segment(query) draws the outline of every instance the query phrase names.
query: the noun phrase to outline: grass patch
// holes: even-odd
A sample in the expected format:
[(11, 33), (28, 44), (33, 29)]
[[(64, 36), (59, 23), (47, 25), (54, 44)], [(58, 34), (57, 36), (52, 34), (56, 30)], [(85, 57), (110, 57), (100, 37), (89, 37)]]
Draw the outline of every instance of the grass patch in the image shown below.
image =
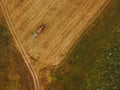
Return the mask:
[[(119, 33), (120, 27), (120, 16), (118, 12), (120, 12), (120, 4), (119, 0), (115, 0), (111, 2), (107, 8), (101, 15), (94, 23), (88, 30), (88, 32), (81, 38), (79, 42), (73, 50), (71, 54), (67, 59), (63, 65), (57, 69), (52, 74), (52, 81), (48, 86), (46, 89), (49, 90), (119, 90), (120, 81), (118, 76), (120, 76), (120, 51), (120, 31)], [(108, 59), (109, 57), (109, 61)]]
[(31, 75), (28, 70), (28, 69), (25, 64), (21, 55), (16, 49), (13, 45), (14, 45), (14, 43), (10, 34), (8, 31), (8, 29), (2, 24), (5, 24), (5, 21), (3, 17), (1, 15), (0, 18), (0, 90), (34, 90), (33, 83)]
[[(14, 60), (13, 60), (14, 58), (12, 54), (13, 50), (13, 49), (12, 45), (11, 45), (13, 41), (10, 39), (10, 36), (8, 32), (6, 27), (2, 25), (4, 24), (2, 23), (6, 24), (4, 22), (4, 18), (2, 17), (0, 17), (0, 90), (19, 90), (19, 85), (18, 81), (19, 83), (19, 78), (16, 76), (18, 76), (16, 68), (16, 64)], [(13, 84), (12, 81), (17, 82)], [(14, 89), (12, 88), (10, 87), (14, 87)]]

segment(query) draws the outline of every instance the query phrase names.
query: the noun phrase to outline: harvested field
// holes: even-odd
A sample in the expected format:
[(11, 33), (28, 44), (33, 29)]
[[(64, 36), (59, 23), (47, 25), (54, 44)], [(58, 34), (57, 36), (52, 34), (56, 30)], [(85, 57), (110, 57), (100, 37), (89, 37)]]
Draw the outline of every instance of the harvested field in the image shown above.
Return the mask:
[[(5, 18), (9, 18), (8, 23), (11, 23), (8, 25), (12, 25), (12, 30), (13, 28), (20, 42), (18, 43), (22, 45), (22, 46), (28, 58), (31, 60), (32, 64), (38, 72), (41, 67), (41, 65), (46, 66), (55, 66), (62, 62), (68, 52), (72, 47), (84, 31), (85, 33), (86, 28), (88, 28), (105, 7), (106, 7), (110, 0), (35, 0), (37, 1), (29, 0), (8, 0), (10, 1), (5, 0), (1, 0), (2, 4), (4, 4), (4, 6), (3, 13), (9, 15)], [(32, 33), (42, 24), (46, 24), (46, 30), (42, 32), (38, 38), (34, 39), (31, 37)]]
[[(71, 49), (73, 45), (82, 34), (92, 23), (97, 17), (105, 7), (106, 7), (110, 0), (34, 0), (1, 0), (0, 3), (2, 10), (14, 39), (15, 39), (16, 43), (16, 46), (22, 55), (28, 68), (32, 75), (35, 87), (35, 90), (39, 90), (39, 83), (37, 75), (38, 74), (41, 67), (50, 66), (56, 66), (61, 63), (67, 54), (70, 49)], [(45, 24), (46, 26), (45, 31), (42, 32), (38, 38), (34, 39), (31, 36), (34, 31), (36, 31), (41, 24)]]
[[(42, 62), (45, 65), (56, 65), (60, 63), (61, 62), (71, 46), (72, 46), (78, 38), (84, 31), (94, 20), (98, 14), (106, 5), (109, 1), (105, 0), (79, 0), (75, 1), (71, 0), (62, 0), (64, 1), (58, 0), (39, 0), (35, 1), (31, 0), (13, 0), (9, 2), (8, 1), (4, 1), (4, 3), (7, 9), (7, 11), (9, 14), (12, 23), (23, 46), (26, 52), (30, 55), (35, 59), (37, 60), (36, 65), (37, 68)], [(45, 24), (47, 27), (46, 29), (36, 40), (32, 38), (31, 37), (32, 32), (34, 32), (41, 24)]]

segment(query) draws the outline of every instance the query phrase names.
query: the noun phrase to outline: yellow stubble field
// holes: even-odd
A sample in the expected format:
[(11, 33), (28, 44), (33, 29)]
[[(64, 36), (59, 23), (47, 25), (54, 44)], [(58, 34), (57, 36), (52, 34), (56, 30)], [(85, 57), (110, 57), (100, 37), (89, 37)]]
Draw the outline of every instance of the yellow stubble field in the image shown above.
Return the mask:
[[(9, 14), (10, 21), (13, 26), (16, 33), (25, 51), (29, 57), (33, 65), (36, 69), (38, 71), (41, 67), (40, 68), (41, 65), (46, 66), (56, 66), (62, 62), (67, 54), (71, 48), (76, 42), (78, 39), (93, 22), (109, 2), (111, 0), (3, 0), (6, 9), (5, 13)], [(40, 33), (40, 35), (35, 39), (31, 38), (32, 33), (37, 30), (40, 25), (42, 25), (42, 24), (46, 25), (46, 27), (44, 31)]]

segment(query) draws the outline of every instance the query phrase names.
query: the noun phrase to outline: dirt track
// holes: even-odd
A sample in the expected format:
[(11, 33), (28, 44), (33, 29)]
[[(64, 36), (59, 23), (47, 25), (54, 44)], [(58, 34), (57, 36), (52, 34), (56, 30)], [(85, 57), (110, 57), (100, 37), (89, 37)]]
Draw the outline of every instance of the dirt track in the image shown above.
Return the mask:
[(15, 31), (13, 24), (11, 22), (11, 18), (10, 18), (6, 8), (3, 3), (3, 1), (1, 1), (0, 4), (2, 11), (4, 11), (4, 15), (6, 19), (8, 26), (13, 37), (16, 45), (19, 51), (23, 57), (24, 60), (26, 65), (27, 65), (28, 69), (29, 70), (31, 75), (32, 75), (34, 84), (34, 90), (39, 90), (39, 84), (38, 77), (28, 57), (29, 56), (27, 56), (25, 51), (19, 40), (19, 39)]
[[(30, 63), (30, 67), (34, 66), (35, 70), (38, 72), (41, 67), (41, 65), (47, 66), (47, 65), (51, 66), (55, 66), (62, 62), (66, 55), (70, 49), (74, 44), (76, 41), (86, 29), (92, 23), (105, 7), (109, 2), (111, 0), (35, 0), (37, 1), (29, 0), (23, 0), (23, 3), (19, 0), (12, 0), (10, 1), (4, 0), (3, 3), (6, 9), (5, 15), (6, 13), (8, 14), (6, 17), (7, 19), (11, 18), (8, 21), (9, 24), (12, 25), (11, 31), (15, 35), (14, 39), (17, 39), (18, 44), (16, 45), (24, 56), (27, 63)], [(33, 39), (31, 36), (32, 32), (33, 32), (42, 24), (46, 24), (47, 27), (46, 27), (45, 31), (41, 33), (41, 34), (37, 39)], [(30, 57), (34, 58), (33, 61)], [(34, 72), (34, 70), (30, 72)], [(32, 61), (32, 66), (31, 64)]]

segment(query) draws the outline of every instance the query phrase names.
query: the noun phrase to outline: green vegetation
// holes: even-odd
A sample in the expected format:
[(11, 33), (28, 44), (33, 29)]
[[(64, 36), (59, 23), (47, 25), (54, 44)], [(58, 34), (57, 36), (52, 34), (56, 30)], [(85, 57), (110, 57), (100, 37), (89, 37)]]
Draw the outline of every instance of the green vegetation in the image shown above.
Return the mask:
[(0, 90), (34, 90), (32, 78), (28, 70), (28, 69), (25, 64), (21, 55), (20, 54), (13, 45), (14, 45), (14, 43), (9, 32), (8, 33), (8, 29), (3, 25), (6, 25), (4, 18), (1, 15), (0, 18)]
[(17, 71), (16, 68), (16, 64), (14, 60), (15, 57), (13, 56), (12, 51), (13, 53), (13, 48), (11, 44), (13, 44), (10, 42), (14, 42), (10, 39), (10, 36), (8, 32), (6, 27), (2, 25), (4, 23), (5, 25), (4, 20), (3, 18), (0, 18), (0, 90), (19, 90), (19, 78), (17, 73), (15, 72)]
[(69, 57), (67, 57), (65, 63), (60, 67), (53, 72), (52, 73), (52, 81), (48, 86), (46, 89), (47, 90), (120, 90), (120, 86), (119, 88), (120, 82), (120, 77), (119, 79), (120, 73), (120, 16), (118, 12), (120, 12), (120, 4), (119, 0), (113, 0), (107, 8), (102, 14), (94, 23), (88, 30), (88, 32), (84, 34), (79, 42), (73, 50), (73, 51)]

